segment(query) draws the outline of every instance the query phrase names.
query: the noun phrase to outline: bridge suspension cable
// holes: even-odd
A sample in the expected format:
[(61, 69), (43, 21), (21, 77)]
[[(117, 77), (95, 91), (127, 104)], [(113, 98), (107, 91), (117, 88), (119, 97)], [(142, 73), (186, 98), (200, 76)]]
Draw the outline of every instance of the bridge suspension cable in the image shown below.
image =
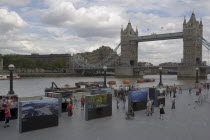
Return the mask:
[(111, 55), (109, 55), (101, 61), (95, 65), (101, 66), (104, 66), (107, 61), (112, 57), (117, 54), (117, 51), (121, 45), (121, 43), (119, 43), (117, 47), (116, 47), (112, 53), (109, 54)]
[(209, 54), (210, 48), (210, 44), (207, 40), (202, 37), (199, 37), (198, 39), (202, 44), (202, 45), (206, 46), (205, 47), (208, 51), (208, 65), (209, 63)]
[[(117, 50), (120, 48), (121, 44), (120, 42), (115, 49), (114, 49), (112, 53), (111, 53), (101, 61), (95, 64), (91, 64), (87, 62), (85, 62), (84, 58), (83, 61), (80, 57), (78, 60), (77, 56), (78, 57), (77, 55), (73, 55), (73, 59), (74, 63), (75, 63), (80, 66), (84, 68), (97, 68), (102, 67), (106, 65), (110, 65), (117, 61), (117, 59), (119, 59), (120, 54), (117, 55)], [(114, 56), (115, 56), (115, 58), (111, 58)]]

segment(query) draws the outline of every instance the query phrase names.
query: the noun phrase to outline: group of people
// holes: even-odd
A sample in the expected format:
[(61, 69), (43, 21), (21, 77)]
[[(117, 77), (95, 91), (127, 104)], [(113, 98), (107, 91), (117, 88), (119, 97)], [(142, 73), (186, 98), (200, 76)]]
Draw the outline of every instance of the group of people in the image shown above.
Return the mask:
[(207, 97), (208, 99), (209, 85), (210, 84), (204, 85), (203, 86), (204, 92), (201, 87), (199, 87), (197, 93), (196, 91), (196, 95), (198, 96), (198, 101), (196, 101), (200, 104), (202, 104), (206, 99)]
[[(68, 115), (69, 117), (73, 115), (73, 110), (76, 106), (76, 109), (78, 109), (77, 103), (78, 101), (76, 97), (77, 96), (73, 96), (73, 100), (71, 100), (67, 106), (66, 110), (68, 113)], [(85, 99), (84, 94), (81, 98), (81, 110), (84, 110), (85, 104)]]
[(121, 86), (119, 88), (115, 88), (114, 91), (115, 98), (116, 97), (118, 97), (122, 99), (124, 96), (128, 94), (128, 93), (131, 88), (131, 87), (124, 86), (126, 87)]
[(182, 94), (182, 87), (177, 87), (174, 83), (174, 86), (170, 86), (166, 85), (166, 96), (169, 95), (171, 96), (169, 97), (173, 96), (176, 96), (177, 92), (178, 94)]
[[(182, 94), (182, 89), (180, 86), (178, 91), (177, 93), (177, 88), (175, 85), (170, 87), (168, 86), (166, 86), (166, 91), (163, 91), (165, 90), (160, 88), (161, 95), (159, 95), (160, 97), (163, 93), (163, 96), (167, 96), (167, 94), (170, 94), (170, 98), (172, 96), (171, 100), (172, 106), (171, 104), (171, 109), (175, 109), (176, 95), (177, 94)], [(154, 112), (155, 103), (153, 99), (152, 98), (147, 100), (146, 109), (146, 113), (144, 113), (148, 116), (152, 116), (152, 115)], [(159, 107), (160, 119), (163, 120), (165, 112), (164, 109), (164, 103), (161, 101), (160, 100)], [(126, 114), (126, 115), (128, 119), (134, 117), (134, 114), (133, 109), (130, 105), (128, 111)], [(173, 96), (172, 94), (173, 91)]]
[(114, 90), (114, 94), (116, 98), (117, 105), (117, 109), (119, 109), (119, 103), (121, 99), (123, 102), (123, 109), (125, 109), (126, 98), (126, 94), (127, 95), (129, 91), (129, 87), (122, 87), (118, 89), (116, 89)]
[[(146, 112), (147, 116), (151, 115), (151, 117), (154, 112), (154, 106), (155, 108), (154, 100), (152, 99), (148, 99), (147, 103), (147, 107)], [(160, 102), (159, 108), (160, 112), (160, 119), (162, 119), (163, 121), (163, 117), (165, 113), (164, 109), (164, 105), (163, 102)]]

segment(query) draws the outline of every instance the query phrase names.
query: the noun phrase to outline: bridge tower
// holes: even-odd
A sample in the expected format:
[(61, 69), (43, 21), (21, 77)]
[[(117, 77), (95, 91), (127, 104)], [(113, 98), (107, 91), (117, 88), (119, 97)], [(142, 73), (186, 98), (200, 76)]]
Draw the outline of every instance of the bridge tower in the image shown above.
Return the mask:
[(121, 28), (121, 51), (120, 64), (117, 68), (116, 66), (115, 74), (116, 72), (116, 76), (134, 76), (134, 74), (133, 67), (138, 65), (138, 42), (134, 41), (130, 41), (130, 39), (138, 36), (138, 31), (137, 27), (135, 32), (130, 22), (129, 22), (126, 28), (126, 29)]
[(201, 37), (203, 37), (203, 27), (202, 20), (198, 21), (196, 19), (194, 12), (193, 12), (189, 21), (187, 23), (185, 18), (184, 20), (183, 25), (183, 59), (181, 64), (179, 65), (178, 70), (178, 79), (195, 79), (196, 75), (196, 68), (197, 66), (199, 69), (199, 79), (205, 79), (207, 78), (206, 69), (203, 69), (199, 68), (203, 63), (202, 60), (202, 43), (196, 38)]

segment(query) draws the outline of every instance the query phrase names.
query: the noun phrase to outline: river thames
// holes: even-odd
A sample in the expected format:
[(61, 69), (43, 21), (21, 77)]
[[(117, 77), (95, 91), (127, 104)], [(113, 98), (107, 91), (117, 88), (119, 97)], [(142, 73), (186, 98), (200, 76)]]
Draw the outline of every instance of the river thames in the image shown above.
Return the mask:
[[(75, 83), (78, 82), (85, 81), (83, 82), (103, 81), (103, 76), (99, 77), (52, 77), (48, 78), (44, 77), (38, 77), (28, 78), (23, 77), (22, 79), (18, 80), (14, 80), (14, 88), (15, 94), (16, 94), (21, 97), (25, 97), (36, 96), (44, 95), (44, 92), (45, 88), (49, 88), (50, 87), (52, 82), (55, 82), (59, 87), (63, 87), (65, 84), (69, 84), (71, 86), (75, 86)], [(123, 85), (122, 81), (126, 79), (131, 81), (131, 84), (133, 84), (138, 87), (148, 87), (157, 86), (159, 82), (159, 75), (146, 75), (148, 76), (144, 76), (144, 78), (154, 78), (155, 82), (137, 84), (136, 80), (140, 78), (121, 78), (111, 77), (107, 77), (107, 81), (109, 81), (113, 80), (117, 82), (117, 86)], [(162, 80), (163, 78), (163, 84), (166, 85), (183, 85), (187, 88), (189, 87), (193, 87), (195, 82), (194, 80), (177, 80), (177, 76), (175, 75), (163, 75)], [(5, 95), (8, 93), (9, 89), (9, 80), (1, 80), (0, 83), (0, 95)], [(208, 75), (208, 79), (210, 79), (210, 75)], [(206, 80), (209, 81), (210, 81), (210, 80)]]

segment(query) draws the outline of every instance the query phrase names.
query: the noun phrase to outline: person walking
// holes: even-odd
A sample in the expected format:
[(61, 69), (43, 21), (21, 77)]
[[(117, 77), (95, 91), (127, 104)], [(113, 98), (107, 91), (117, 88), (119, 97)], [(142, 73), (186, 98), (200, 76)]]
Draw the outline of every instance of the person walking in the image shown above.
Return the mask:
[(77, 103), (78, 101), (75, 95), (73, 98), (74, 109), (76, 107), (77, 110), (78, 108)]
[(126, 119), (130, 120), (134, 118), (135, 114), (132, 107), (130, 106), (129, 105), (128, 112), (126, 114)]
[(182, 94), (182, 88), (180, 86), (179, 90), (179, 94)]
[(189, 94), (191, 94), (192, 90), (192, 88), (189, 88)]
[(9, 122), (11, 117), (11, 113), (10, 106), (11, 105), (7, 104), (5, 110), (4, 109), (5, 119), (5, 124), (4, 128), (9, 127)]
[(161, 102), (159, 106), (160, 112), (160, 118), (162, 121), (165, 113), (164, 108), (164, 107), (163, 103)]
[(198, 103), (201, 104), (202, 104), (202, 91), (201, 87), (199, 87), (198, 92)]
[(69, 117), (73, 115), (73, 110), (72, 112), (73, 107), (72, 102), (69, 102), (69, 103), (66, 109), (68, 113), (68, 115)]
[(176, 96), (176, 87), (174, 87), (173, 90), (173, 96)]
[(169, 91), (169, 87), (170, 86), (166, 85), (166, 97), (168, 95)]
[(172, 90), (171, 86), (169, 89), (170, 97), (171, 97)]
[(170, 109), (175, 109), (175, 96), (173, 96), (172, 101), (172, 108)]
[(122, 101), (123, 99), (123, 109), (125, 109), (126, 98), (124, 94)]
[(151, 113), (154, 113), (154, 110), (155, 104), (153, 99), (151, 99)]
[(202, 89), (203, 88), (199, 87), (198, 92), (200, 95), (202, 93)]
[(152, 105), (150, 99), (148, 99), (147, 104), (147, 116), (149, 116), (149, 113), (152, 117), (151, 106)]
[(81, 110), (84, 110), (84, 106), (85, 102), (84, 94), (81, 98)]
[(119, 109), (119, 100), (118, 96), (116, 97), (117, 109)]

